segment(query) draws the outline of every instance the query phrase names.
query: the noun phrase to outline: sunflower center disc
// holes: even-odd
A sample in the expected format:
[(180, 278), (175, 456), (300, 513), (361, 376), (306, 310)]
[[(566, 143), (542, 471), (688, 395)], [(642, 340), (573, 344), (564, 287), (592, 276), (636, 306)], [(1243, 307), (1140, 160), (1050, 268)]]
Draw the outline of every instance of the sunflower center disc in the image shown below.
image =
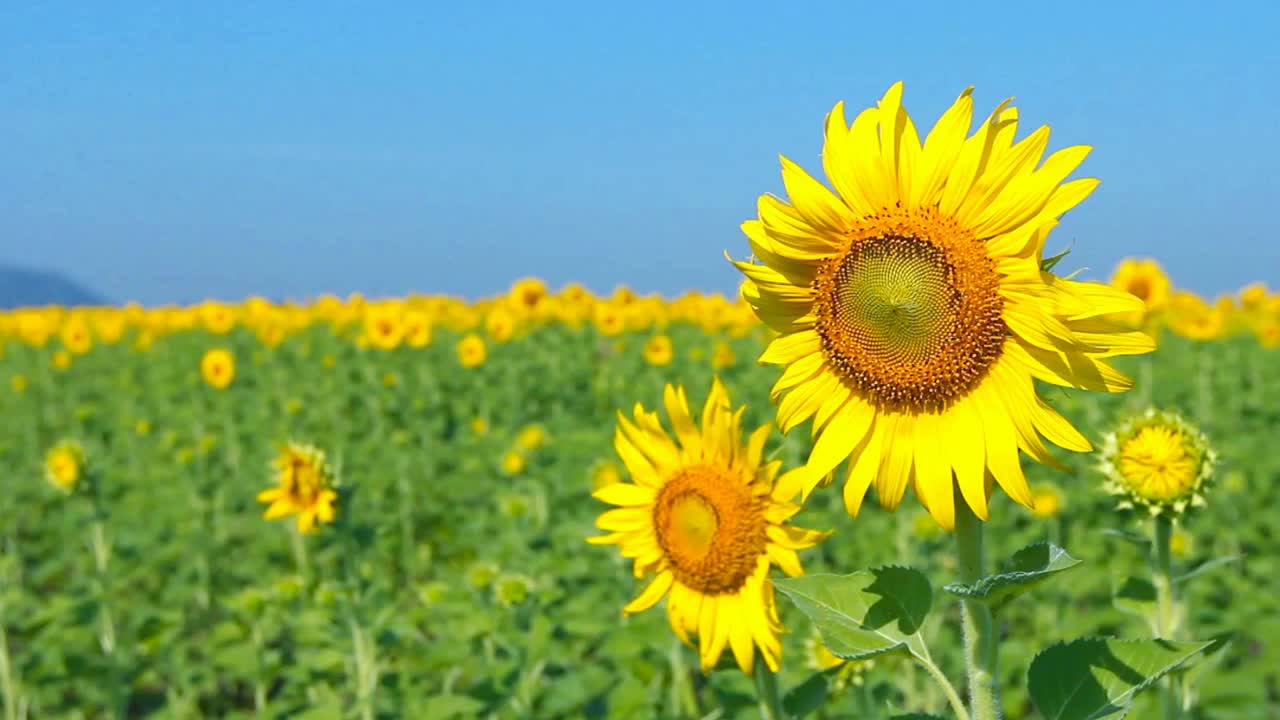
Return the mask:
[(1120, 473), (1136, 494), (1153, 501), (1172, 501), (1185, 494), (1195, 484), (1196, 466), (1195, 458), (1187, 452), (1180, 434), (1169, 428), (1153, 426), (1144, 428), (1126, 443), (1120, 452), (1119, 465)]
[(722, 469), (709, 466), (690, 466), (678, 470), (664, 485), (655, 502), (653, 517), (657, 540), (676, 578), (681, 584), (709, 595), (727, 594), (738, 591), (755, 570), (760, 556), (764, 554), (767, 540), (761, 504), (741, 478)]
[(818, 331), (826, 357), (847, 384), (882, 409), (904, 412), (936, 412), (945, 409), (979, 384), (999, 356), (1008, 332), (1003, 320), (998, 274), (982, 243), (928, 210), (911, 213), (900, 211), (869, 219), (867, 226), (853, 231), (847, 251), (824, 262), (814, 282)]

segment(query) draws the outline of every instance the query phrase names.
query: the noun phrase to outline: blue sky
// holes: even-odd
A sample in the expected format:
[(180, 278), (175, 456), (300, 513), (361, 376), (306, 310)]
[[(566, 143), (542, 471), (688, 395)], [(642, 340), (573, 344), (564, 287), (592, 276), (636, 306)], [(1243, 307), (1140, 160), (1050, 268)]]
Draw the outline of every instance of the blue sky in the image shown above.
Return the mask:
[(925, 126), (965, 87), (973, 84), (979, 109), (1015, 95), (1025, 123), (1052, 125), (1051, 148), (1084, 143), (1097, 148), (1080, 172), (1104, 182), (1051, 236), (1050, 246), (1076, 245), (1068, 264), (1104, 276), (1123, 255), (1160, 258), (1179, 285), (1210, 294), (1260, 279), (1280, 286), (1276, 215), (1280, 143), (1280, 54), (1273, 36), (1280, 14), (1274, 2), (1218, 4), (1211, 13), (1192, 3), (1004, 3), (984, 9), (950, 3), (860, 3), (384, 3), (7, 3), (0, 15), (0, 263), (60, 269), (118, 301), (181, 302), (259, 294), (299, 297), (325, 292), (490, 294), (529, 274), (604, 290), (623, 282), (643, 291), (733, 290), (738, 278), (721, 253), (746, 254), (738, 223), (753, 216), (757, 194), (781, 191), (777, 152), (818, 173), (822, 118), (836, 100), (870, 105), (893, 80), (906, 80), (906, 105)]

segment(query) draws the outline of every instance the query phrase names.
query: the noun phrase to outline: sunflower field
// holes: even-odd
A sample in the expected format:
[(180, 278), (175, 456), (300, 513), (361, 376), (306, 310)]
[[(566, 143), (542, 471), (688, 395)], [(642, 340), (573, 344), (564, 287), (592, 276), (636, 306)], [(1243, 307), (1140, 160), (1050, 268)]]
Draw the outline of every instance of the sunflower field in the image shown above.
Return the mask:
[[(1279, 456), (1269, 453), (1280, 423), (1280, 297), (1259, 283), (1210, 301), (1176, 288), (1154, 260), (1125, 260), (1105, 283), (1053, 276), (1071, 257), (1042, 257), (1045, 226), (1074, 203), (1053, 192), (1070, 169), (1017, 184), (1030, 155), (1010, 164), (1005, 195), (982, 182), (1021, 146), (966, 170), (968, 115), (952, 108), (937, 127), (959, 127), (948, 163), (910, 130), (924, 183), (885, 190), (870, 169), (842, 177), (839, 164), (866, 151), (838, 105), (828, 134), (827, 173), (850, 219), (837, 249), (819, 252), (835, 195), (790, 164), (783, 165), (791, 205), (770, 196), (744, 228), (752, 245), (741, 295), (641, 296), (623, 287), (606, 296), (527, 278), (491, 299), (325, 297), (305, 303), (209, 302), (194, 307), (28, 308), (0, 313), (0, 695), (5, 720), (36, 718), (1000, 718), (1264, 718), (1280, 716)], [(1015, 189), (1048, 200), (994, 210)], [(990, 193), (971, 213), (959, 192)], [(965, 222), (988, 229), (989, 241), (955, 229)], [(890, 92), (879, 112), (905, 115)]]

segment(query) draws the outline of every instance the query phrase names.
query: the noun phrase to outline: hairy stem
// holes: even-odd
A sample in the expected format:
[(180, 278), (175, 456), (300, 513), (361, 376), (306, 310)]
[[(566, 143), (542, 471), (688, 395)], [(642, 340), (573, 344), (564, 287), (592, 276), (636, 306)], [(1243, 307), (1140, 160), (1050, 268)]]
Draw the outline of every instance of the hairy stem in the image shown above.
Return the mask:
[[(964, 634), (964, 653), (969, 683), (970, 707), (973, 720), (997, 720), (1003, 716), (998, 695), (996, 676), (996, 652), (995, 623), (989, 608), (978, 601), (966, 599), (962, 601), (962, 619)], [(964, 583), (973, 583), (985, 575), (985, 554), (983, 538), (983, 525), (957, 491), (955, 532), (961, 578)]]

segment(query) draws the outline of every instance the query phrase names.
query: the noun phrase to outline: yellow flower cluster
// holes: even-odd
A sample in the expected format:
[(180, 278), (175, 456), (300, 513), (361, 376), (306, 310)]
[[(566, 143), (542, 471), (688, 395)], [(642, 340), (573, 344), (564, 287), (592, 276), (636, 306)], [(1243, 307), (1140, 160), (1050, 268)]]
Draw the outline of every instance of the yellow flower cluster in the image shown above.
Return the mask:
[(1261, 345), (1268, 348), (1280, 347), (1280, 292), (1271, 292), (1264, 283), (1252, 283), (1231, 294), (1221, 294), (1211, 302), (1190, 291), (1176, 288), (1159, 263), (1155, 260), (1127, 258), (1120, 263), (1111, 277), (1111, 285), (1139, 297), (1146, 305), (1145, 312), (1129, 313), (1125, 318), (1130, 324), (1148, 330), (1166, 327), (1175, 334), (1188, 339), (1205, 342), (1236, 335), (1253, 334)]
[(431, 345), (436, 327), (467, 334), (467, 345), (458, 349), (462, 365), (483, 364), (486, 345), (502, 344), (545, 325), (594, 326), (602, 335), (613, 336), (626, 331), (660, 330), (672, 322), (688, 322), (710, 331), (741, 335), (756, 326), (756, 319), (744, 302), (721, 295), (690, 292), (670, 300), (656, 295), (641, 296), (622, 286), (607, 297), (595, 295), (580, 285), (570, 284), (553, 294), (540, 279), (527, 278), (516, 281), (507, 294), (474, 302), (446, 296), (411, 296), (404, 298), (371, 300), (355, 293), (345, 299), (324, 295), (311, 302), (277, 304), (257, 297), (235, 304), (210, 301), (188, 307), (165, 306), (145, 308), (133, 303), (123, 307), (71, 308), (56, 306), (0, 311), (0, 345), (8, 339), (34, 347), (53, 347), (71, 357), (89, 352), (96, 344), (113, 345), (126, 340), (143, 352), (164, 335), (196, 329), (222, 336), (240, 328), (253, 332), (266, 347), (276, 347), (292, 334), (316, 325), (327, 326), (361, 347), (387, 351), (401, 347), (420, 348)]

